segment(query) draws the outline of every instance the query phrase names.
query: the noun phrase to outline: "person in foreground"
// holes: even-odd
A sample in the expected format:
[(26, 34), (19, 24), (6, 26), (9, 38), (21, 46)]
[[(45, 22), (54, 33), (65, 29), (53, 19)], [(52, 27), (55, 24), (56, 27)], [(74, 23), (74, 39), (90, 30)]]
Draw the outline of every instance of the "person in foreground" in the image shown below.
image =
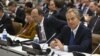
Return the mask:
[(91, 32), (91, 31), (80, 22), (80, 15), (77, 9), (73, 8), (71, 8), (67, 11), (66, 15), (67, 19), (66, 17), (68, 25), (64, 27), (62, 31), (55, 39), (51, 41), (50, 46), (53, 48), (58, 48), (63, 51), (71, 52), (76, 51), (80, 52), (91, 53), (92, 51), (92, 46), (91, 41), (92, 43), (91, 37), (92, 39), (91, 35), (92, 37)]

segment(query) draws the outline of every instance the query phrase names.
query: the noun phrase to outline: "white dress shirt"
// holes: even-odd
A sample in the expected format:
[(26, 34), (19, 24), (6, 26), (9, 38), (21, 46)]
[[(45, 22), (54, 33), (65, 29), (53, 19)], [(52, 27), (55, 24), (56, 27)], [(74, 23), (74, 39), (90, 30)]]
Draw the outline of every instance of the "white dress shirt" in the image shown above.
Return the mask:
[(44, 31), (44, 26), (43, 21), (44, 23), (44, 16), (42, 20), (40, 23), (41, 31), (40, 31), (42, 35), (42, 39), (43, 41), (48, 40), (46, 38), (45, 29)]
[(49, 11), (48, 15), (48, 19), (53, 13), (52, 11)]
[[(71, 30), (74, 34), (74, 38), (76, 34), (79, 27), (80, 23), (79, 24), (73, 31), (71, 28)], [(64, 51), (68, 52), (68, 46), (66, 45), (64, 45)]]

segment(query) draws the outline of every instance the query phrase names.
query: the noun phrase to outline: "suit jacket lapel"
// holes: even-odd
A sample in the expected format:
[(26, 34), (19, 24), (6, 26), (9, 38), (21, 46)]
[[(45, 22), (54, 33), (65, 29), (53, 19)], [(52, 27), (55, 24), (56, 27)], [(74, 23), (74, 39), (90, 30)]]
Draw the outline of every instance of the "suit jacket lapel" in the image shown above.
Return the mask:
[(75, 41), (77, 41), (79, 39), (82, 32), (81, 33), (82, 27), (82, 23), (80, 24), (75, 36)]
[(45, 35), (47, 35), (46, 32), (46, 30), (47, 18), (44, 18), (43, 25), (45, 33)]

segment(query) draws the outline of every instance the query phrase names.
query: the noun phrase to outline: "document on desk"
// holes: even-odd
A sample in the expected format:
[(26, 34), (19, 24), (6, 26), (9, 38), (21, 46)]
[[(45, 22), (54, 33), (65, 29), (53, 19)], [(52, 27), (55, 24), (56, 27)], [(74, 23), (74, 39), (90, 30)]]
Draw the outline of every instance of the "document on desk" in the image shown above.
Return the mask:
[[(7, 34), (8, 37), (12, 39), (10, 40), (15, 40), (13, 41), (19, 40), (20, 42), (30, 40), (28, 39), (22, 38), (20, 37)], [(2, 33), (0, 33), (0, 37), (2, 37)]]
[(11, 39), (16, 41), (17, 40), (21, 41), (20, 42), (29, 40), (30, 39), (21, 38), (21, 37), (9, 35), (9, 36)]
[[(54, 56), (58, 55), (56, 56), (67, 56), (65, 55), (70, 56), (74, 56), (73, 53), (74, 52), (67, 52), (56, 49), (52, 49), (55, 53), (56, 55)], [(81, 53), (84, 54), (86, 56), (91, 56), (91, 54), (85, 53)]]
[[(56, 56), (67, 56), (65, 55), (70, 56), (74, 56), (73, 52), (69, 52), (61, 51), (59, 47), (57, 46), (53, 49), (52, 47), (51, 50), (52, 51), (57, 55), (54, 56), (58, 55)], [(86, 56), (91, 56), (91, 54), (79, 52), (80, 53), (85, 55)]]
[(67, 52), (55, 49), (51, 49), (53, 52), (54, 50), (55, 55), (54, 56), (58, 55), (61, 56), (73, 56), (73, 53), (71, 52)]

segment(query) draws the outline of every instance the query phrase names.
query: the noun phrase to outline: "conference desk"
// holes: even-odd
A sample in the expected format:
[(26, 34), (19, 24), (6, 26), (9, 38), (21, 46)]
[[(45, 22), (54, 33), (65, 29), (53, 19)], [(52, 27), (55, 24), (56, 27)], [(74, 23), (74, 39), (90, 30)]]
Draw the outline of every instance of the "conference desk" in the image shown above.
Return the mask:
[(27, 52), (26, 52), (22, 50), (22, 46), (18, 46), (14, 47), (8, 46), (9, 47), (5, 46), (0, 46), (0, 56), (28, 56)]
[[(0, 46), (0, 56), (46, 56), (44, 55), (35, 55), (29, 54), (25, 51), (22, 50), (22, 46), (18, 46), (14, 47), (8, 46), (9, 47), (5, 46)], [(64, 56), (73, 56), (72, 52), (65, 52), (54, 49), (51, 49), (56, 53), (52, 56), (59, 56), (57, 55)], [(91, 56), (91, 54), (83, 53), (84, 54), (86, 55), (84, 56)], [(100, 56), (100, 55), (92, 55), (95, 56)], [(28, 46), (26, 47), (31, 47), (32, 49), (32, 46)]]
[[(28, 56), (27, 52), (26, 52), (22, 50), (22, 46), (6, 46), (0, 45), (0, 56)], [(12, 39), (10, 40), (16, 40), (14, 41), (19, 40), (20, 42), (29, 40), (30, 39), (25, 39), (15, 36), (13, 36), (8, 34), (6, 35)], [(2, 34), (0, 34), (0, 37), (2, 37)]]
[[(22, 49), (22, 46), (21, 45), (19, 46), (4, 46), (0, 45), (0, 56), (35, 56), (31, 54), (30, 55), (27, 51), (23, 51)], [(64, 56), (73, 56), (73, 53), (71, 52), (67, 52), (61, 51), (54, 49), (52, 49), (55, 53), (56, 54), (52, 56), (59, 56), (57, 55)], [(18, 40), (23, 41), (30, 40), (28, 39), (24, 39), (19, 37), (8, 35), (10, 37), (14, 40)], [(91, 54), (83, 53), (84, 54), (86, 55), (84, 56), (91, 56)], [(29, 46), (28, 44), (27, 47), (32, 48), (32, 46), (32, 45)], [(34, 55), (37, 56), (45, 56), (43, 55)], [(3, 34), (0, 34), (0, 38), (2, 35)], [(33, 50), (34, 49), (32, 49), (32, 50)]]
[[(52, 53), (53, 52), (54, 52), (53, 56), (67, 56), (74, 56), (72, 52), (69, 52), (61, 51), (57, 49), (53, 49), (49, 47), (51, 50), (51, 51), (48, 56), (51, 56), (53, 55), (51, 55)], [(28, 53), (32, 55), (33, 54), (34, 56), (35, 52), (38, 52), (34, 50), (32, 46), (33, 45), (24, 45), (25, 49), (24, 50)], [(91, 54), (85, 53), (81, 53), (84, 54), (86, 56), (91, 56)], [(44, 47), (45, 44), (41, 44), (43, 45), (39, 45), (42, 47)], [(33, 49), (33, 53), (32, 51)], [(46, 47), (45, 46), (45, 48), (46, 48)]]

